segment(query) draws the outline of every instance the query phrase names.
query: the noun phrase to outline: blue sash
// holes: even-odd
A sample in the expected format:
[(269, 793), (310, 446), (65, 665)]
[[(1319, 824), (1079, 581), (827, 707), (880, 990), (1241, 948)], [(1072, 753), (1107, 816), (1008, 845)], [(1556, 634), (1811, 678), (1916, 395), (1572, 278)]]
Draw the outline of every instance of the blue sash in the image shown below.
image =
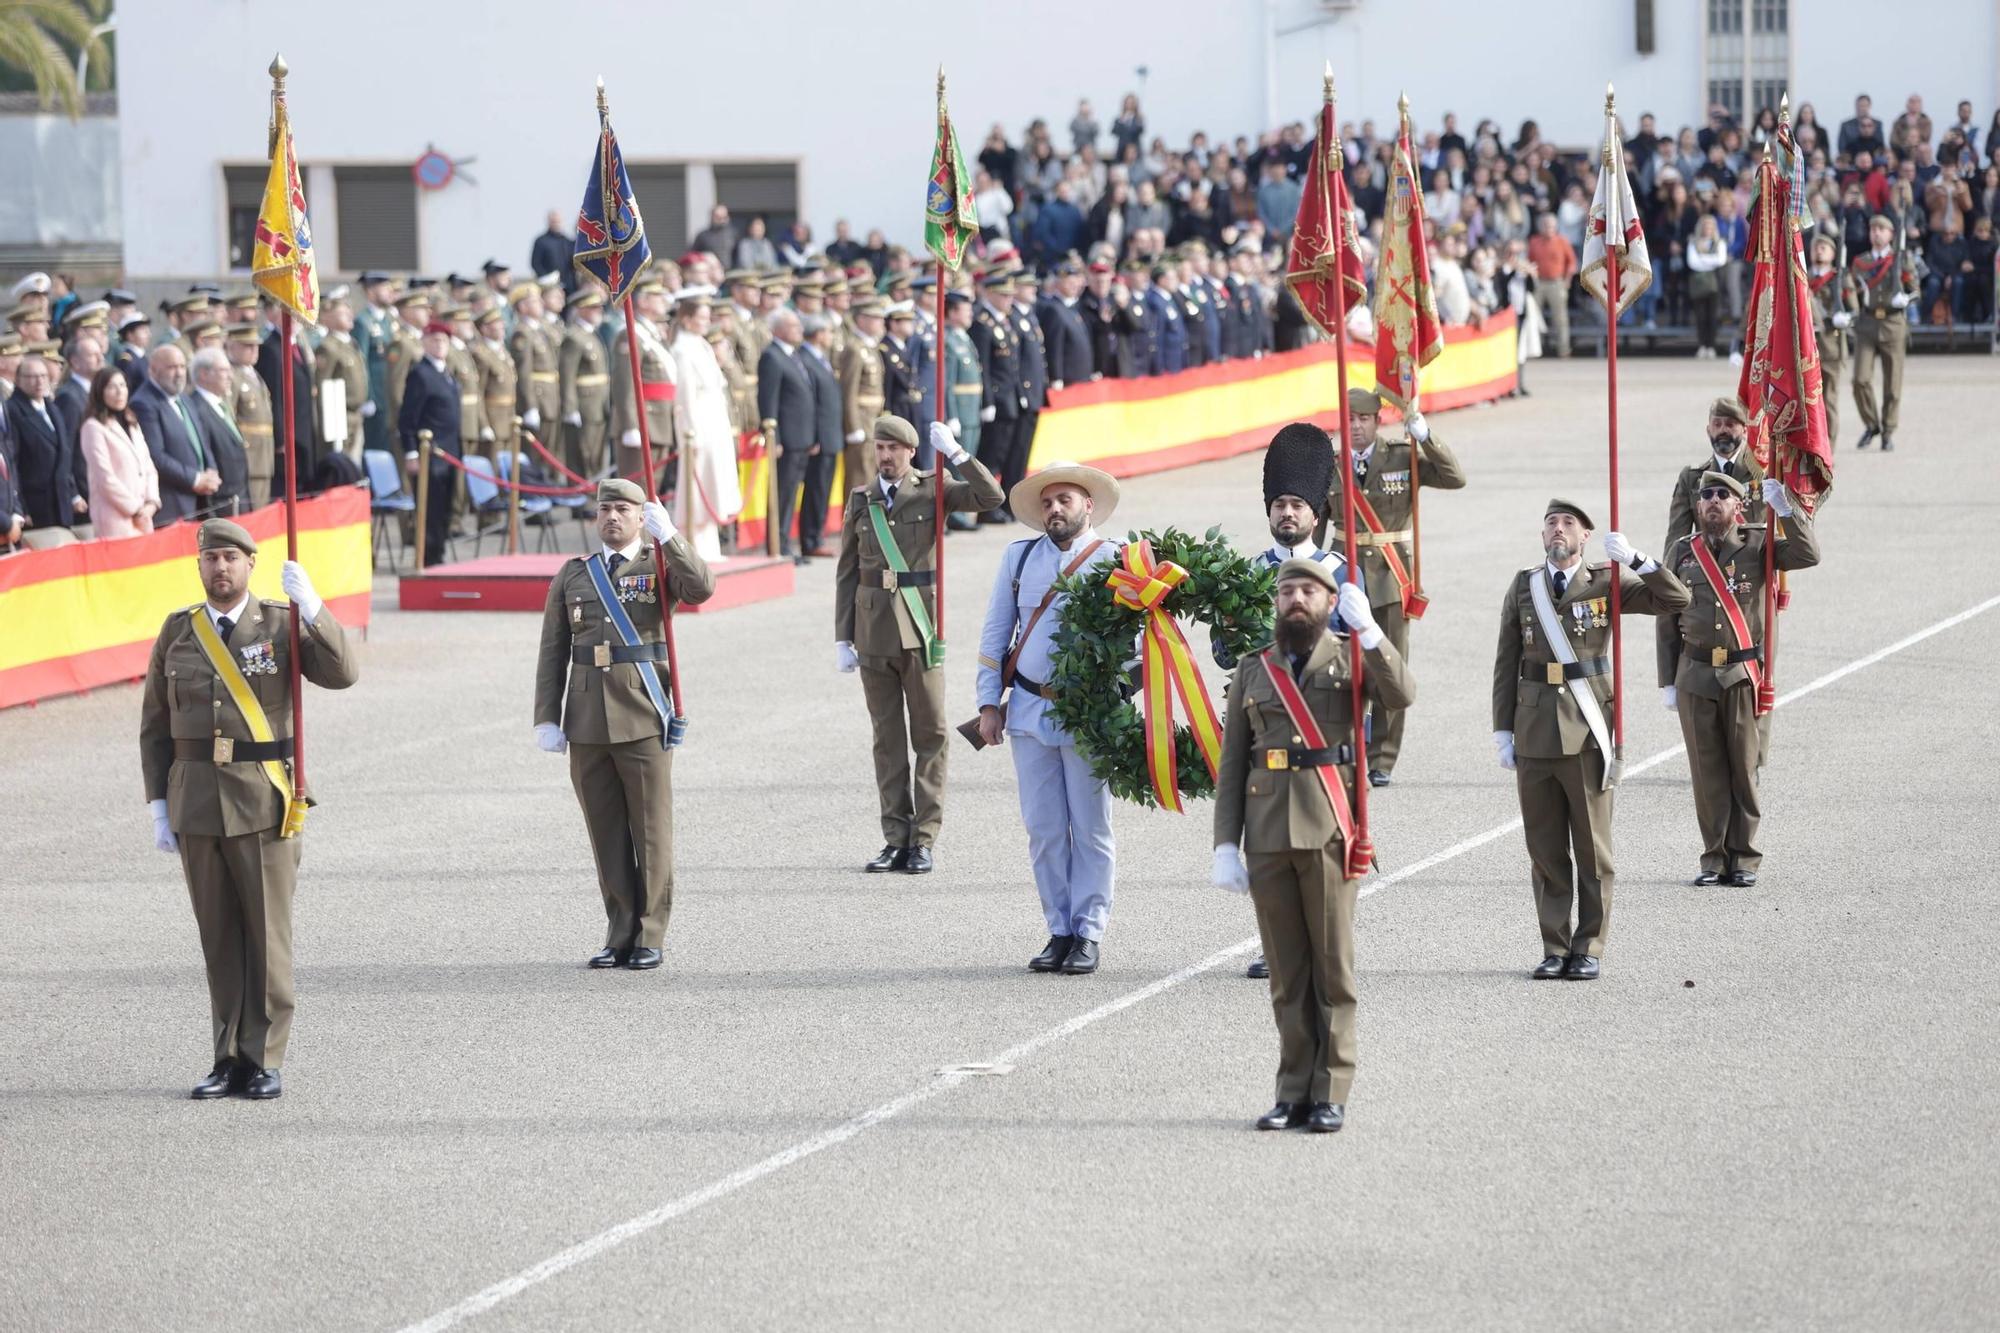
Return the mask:
[[(642, 643), (637, 630), (616, 594), (600, 553), (589, 556), (585, 563), (597, 594), (606, 611), (607, 619), (623, 645), (633, 647)], [(636, 663), (649, 698), (662, 723), (662, 748), (673, 748), (677, 727), (653, 662)], [(669, 594), (664, 571), (656, 571), (660, 596), (663, 600)]]

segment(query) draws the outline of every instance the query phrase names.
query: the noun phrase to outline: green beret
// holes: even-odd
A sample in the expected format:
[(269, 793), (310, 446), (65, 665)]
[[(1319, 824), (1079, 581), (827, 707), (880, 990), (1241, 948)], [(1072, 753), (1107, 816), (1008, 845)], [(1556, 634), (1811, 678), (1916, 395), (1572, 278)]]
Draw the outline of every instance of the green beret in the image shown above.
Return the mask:
[(1705, 489), (1711, 486), (1719, 485), (1725, 487), (1740, 501), (1746, 497), (1747, 491), (1743, 482), (1727, 474), (1714, 471), (1704, 471), (1701, 478), (1701, 488)]
[(637, 483), (623, 477), (610, 477), (599, 481), (596, 498), (599, 503), (619, 501), (642, 505), (645, 501), (645, 493)]
[(906, 420), (898, 416), (885, 414), (877, 417), (873, 425), (873, 439), (878, 440), (887, 440), (914, 450), (919, 445), (916, 429)]
[(1280, 584), (1290, 579), (1307, 578), (1320, 583), (1331, 591), (1338, 592), (1339, 584), (1335, 572), (1326, 565), (1311, 559), (1295, 557), (1286, 559), (1279, 567), (1276, 574), (1276, 582)]
[(1571, 515), (1586, 529), (1594, 530), (1595, 524), (1586, 511), (1573, 502), (1558, 498), (1554, 498), (1549, 501), (1545, 508), (1545, 519), (1548, 515), (1559, 513)]
[(248, 531), (236, 523), (223, 518), (212, 518), (203, 522), (198, 530), (197, 549), (204, 550), (233, 547), (247, 554), (255, 555), (258, 549), (257, 544)]
[(1375, 391), (1354, 387), (1348, 390), (1348, 411), (1352, 413), (1379, 415), (1382, 407), (1382, 399)]

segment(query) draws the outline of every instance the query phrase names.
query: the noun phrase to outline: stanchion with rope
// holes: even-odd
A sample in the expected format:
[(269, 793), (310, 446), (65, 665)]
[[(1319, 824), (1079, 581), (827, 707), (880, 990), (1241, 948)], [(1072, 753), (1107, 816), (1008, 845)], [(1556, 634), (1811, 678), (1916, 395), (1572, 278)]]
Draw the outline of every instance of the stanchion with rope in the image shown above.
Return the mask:
[[(507, 555), (519, 555), (521, 548), (520, 517), (520, 490), (517, 484), (509, 487), (509, 505)], [(522, 466), (518, 442), (523, 428), (523, 418), (517, 415), (514, 419), (516, 428), (516, 447), (510, 453), (509, 468), (513, 480), (518, 482), (522, 474)]]
[(428, 430), (419, 430), (418, 443), (416, 532), (417, 554), (415, 564), (416, 571), (421, 573), (426, 566), (426, 556), (431, 459), (433, 434)]

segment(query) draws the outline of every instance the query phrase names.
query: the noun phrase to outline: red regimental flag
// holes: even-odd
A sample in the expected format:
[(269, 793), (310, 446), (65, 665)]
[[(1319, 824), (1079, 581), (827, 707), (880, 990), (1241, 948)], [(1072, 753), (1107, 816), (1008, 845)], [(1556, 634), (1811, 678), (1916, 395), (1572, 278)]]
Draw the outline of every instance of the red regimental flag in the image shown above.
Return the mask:
[(1751, 443), (1768, 476), (1780, 479), (1811, 510), (1831, 490), (1834, 458), (1828, 436), (1810, 282), (1805, 271), (1800, 237), (1790, 217), (1790, 185), (1767, 159), (1758, 167), (1758, 192), (1750, 220), (1754, 262), (1752, 286), (1746, 310), (1745, 348), (1738, 395), (1751, 414)]
[(1288, 254), (1286, 281), (1310, 321), (1326, 336), (1366, 294), (1365, 274), (1355, 235), (1331, 100), (1324, 102)]

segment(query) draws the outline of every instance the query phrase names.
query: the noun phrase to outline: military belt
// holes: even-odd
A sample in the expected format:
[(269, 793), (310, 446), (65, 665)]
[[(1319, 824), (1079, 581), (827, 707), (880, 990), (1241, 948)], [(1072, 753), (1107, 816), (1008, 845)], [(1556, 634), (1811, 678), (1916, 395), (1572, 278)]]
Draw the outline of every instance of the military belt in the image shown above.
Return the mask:
[(951, 389), (951, 393), (958, 394), (983, 395), (983, 384), (979, 382), (954, 384)]
[(1350, 743), (1337, 746), (1320, 748), (1290, 747), (1267, 748), (1263, 752), (1263, 767), (1268, 770), (1296, 770), (1354, 763), (1354, 749)]
[(574, 382), (576, 386), (583, 387), (596, 387), (608, 384), (609, 380), (609, 373), (596, 373), (576, 376)]
[(294, 740), (288, 737), (267, 742), (235, 740), (224, 736), (200, 740), (177, 739), (173, 742), (175, 759), (220, 764), (290, 760), (294, 754)]
[(247, 435), (253, 434), (258, 435), (271, 435), (274, 427), (268, 422), (260, 423), (250, 422), (238, 424), (239, 433)]
[(1717, 668), (1761, 659), (1761, 645), (1752, 645), (1743, 649), (1733, 650), (1718, 646), (1707, 650), (1686, 647), (1685, 655), (1690, 660)]
[(529, 378), (533, 383), (557, 383), (560, 376), (555, 372), (531, 372)]
[(1552, 661), (1544, 664), (1520, 662), (1519, 674), (1522, 681), (1534, 681), (1553, 686), (1560, 686), (1567, 680), (1587, 678), (1607, 674), (1611, 668), (1610, 659), (1603, 657), (1583, 659), (1567, 664)]
[(1029, 693), (1038, 697), (1046, 697), (1045, 688), (1043, 684), (1016, 672), (1012, 681), (1014, 687), (1024, 689)]
[[(1356, 547), (1383, 546), (1407, 542), (1411, 539), (1411, 529), (1380, 532), (1362, 532), (1355, 537)], [(1339, 543), (1344, 543), (1347, 537), (1340, 529), (1334, 528), (1330, 535), (1332, 540)]]
[(885, 568), (879, 571), (881, 588), (892, 590), (903, 587), (916, 587), (931, 586), (935, 581), (935, 571), (930, 570), (912, 571), (897, 571)]
[(662, 662), (667, 660), (667, 651), (664, 642), (649, 642), (630, 645), (605, 643), (589, 646), (573, 646), (572, 660), (576, 665), (606, 667), (619, 663)]

